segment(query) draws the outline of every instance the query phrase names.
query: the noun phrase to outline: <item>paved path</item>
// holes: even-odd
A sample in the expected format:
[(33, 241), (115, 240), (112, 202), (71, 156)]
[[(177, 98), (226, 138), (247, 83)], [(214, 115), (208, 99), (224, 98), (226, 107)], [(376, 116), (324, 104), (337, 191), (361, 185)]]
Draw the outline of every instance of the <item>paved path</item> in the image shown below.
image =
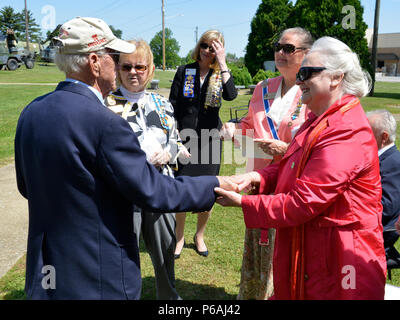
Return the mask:
[(376, 81), (379, 82), (400, 82), (400, 76), (395, 77), (393, 76), (376, 76)]
[(28, 227), (28, 207), (26, 199), (21, 196), (17, 188), (16, 183), (15, 168), (13, 164), (11, 164), (0, 168), (0, 278), (5, 274), (26, 251)]
[(6, 83), (0, 82), (0, 85), (21, 85), (38, 86), (55, 86), (59, 84), (57, 83)]

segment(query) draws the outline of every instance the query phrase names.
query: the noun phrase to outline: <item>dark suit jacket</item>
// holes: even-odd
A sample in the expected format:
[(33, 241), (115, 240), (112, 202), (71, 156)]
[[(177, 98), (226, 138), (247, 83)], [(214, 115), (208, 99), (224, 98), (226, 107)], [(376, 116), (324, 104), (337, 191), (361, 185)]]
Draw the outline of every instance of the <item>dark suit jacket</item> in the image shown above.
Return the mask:
[(383, 216), (382, 220), (384, 231), (395, 228), (394, 225), (398, 219), (400, 211), (400, 153), (395, 145), (385, 152), (379, 157), (380, 165), (380, 171), (382, 186), (382, 194)]
[[(141, 283), (138, 246), (133, 230), (133, 204), (153, 212), (174, 212), (210, 209), (216, 199), (213, 188), (219, 184), (215, 177), (183, 178), (174, 179), (162, 175), (147, 162), (134, 133), (126, 121), (103, 106), (92, 92), (82, 85), (62, 81), (54, 92), (36, 99), (24, 109), (18, 122), (15, 140), (15, 158), (18, 187), (22, 195), (28, 199), (29, 209), (29, 226), (25, 291), (29, 299), (140, 299)], [(43, 289), (42, 281), (49, 283), (49, 273), (42, 268), (47, 265), (54, 267), (56, 274), (56, 289)]]
[[(206, 78), (201, 89), (200, 86), (200, 71), (198, 62), (196, 62), (191, 64), (180, 66), (175, 75), (171, 88), (169, 99), (173, 106), (175, 117), (178, 123), (179, 130), (188, 129), (193, 129), (198, 131), (202, 129), (212, 129), (217, 128), (218, 130), (222, 127), (222, 123), (219, 117), (219, 108), (211, 108), (205, 109), (204, 106), (208, 84), (213, 71), (211, 68)], [(186, 69), (196, 69), (196, 73), (194, 87), (194, 98), (184, 97), (183, 92), (185, 79)], [(222, 99), (230, 101), (237, 97), (237, 91), (234, 84), (233, 77), (231, 76), (227, 83), (223, 85)]]

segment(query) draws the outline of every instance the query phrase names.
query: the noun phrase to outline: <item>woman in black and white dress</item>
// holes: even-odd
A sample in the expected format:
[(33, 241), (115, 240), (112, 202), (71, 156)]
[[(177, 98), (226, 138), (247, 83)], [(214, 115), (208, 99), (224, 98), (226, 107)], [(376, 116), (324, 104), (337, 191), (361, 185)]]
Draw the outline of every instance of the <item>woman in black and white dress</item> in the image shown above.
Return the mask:
[[(153, 61), (153, 55), (150, 47), (144, 40), (140, 41), (128, 41), (136, 45), (136, 51), (131, 54), (120, 54), (117, 77), (120, 85), (117, 91), (109, 95), (106, 99), (106, 105), (112, 110), (128, 121), (138, 138), (142, 149), (146, 154), (147, 160), (159, 169), (163, 174), (174, 177), (173, 169), (178, 157), (188, 157), (189, 155), (185, 147), (181, 143), (176, 126), (173, 107), (169, 101), (161, 95), (144, 90), (153, 77), (155, 69)], [(151, 257), (155, 272), (157, 295), (157, 299), (173, 300), (181, 299), (175, 289), (174, 260), (174, 253), (176, 244), (175, 231), (175, 213), (160, 214), (145, 211), (136, 207), (134, 211), (134, 227), (138, 242), (141, 231), (148, 252)]]

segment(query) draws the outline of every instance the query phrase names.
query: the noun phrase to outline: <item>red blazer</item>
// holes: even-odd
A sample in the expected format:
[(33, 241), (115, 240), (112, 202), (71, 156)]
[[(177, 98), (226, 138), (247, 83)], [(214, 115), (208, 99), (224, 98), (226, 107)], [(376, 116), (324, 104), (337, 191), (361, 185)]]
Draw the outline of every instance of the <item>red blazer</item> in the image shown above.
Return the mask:
[[(336, 112), (328, 117), (328, 126), (322, 133), (311, 151), (309, 158), (300, 177), (296, 180), (296, 172), (308, 135), (324, 116), (317, 117), (312, 113), (294, 138), (281, 162), (269, 166), (258, 172), (263, 176), (259, 191), (263, 195), (243, 196), (242, 205), (246, 226), (250, 228), (277, 228), (274, 256), (274, 281), (275, 299), (290, 299), (289, 278), (291, 267), (291, 240), (293, 227), (305, 224), (305, 299), (383, 299), (386, 276), (386, 262), (382, 234), (381, 211), (381, 186), (377, 146), (371, 129), (360, 103), (356, 107), (345, 113)], [(352, 100), (353, 96), (347, 95), (334, 104), (345, 104)]]

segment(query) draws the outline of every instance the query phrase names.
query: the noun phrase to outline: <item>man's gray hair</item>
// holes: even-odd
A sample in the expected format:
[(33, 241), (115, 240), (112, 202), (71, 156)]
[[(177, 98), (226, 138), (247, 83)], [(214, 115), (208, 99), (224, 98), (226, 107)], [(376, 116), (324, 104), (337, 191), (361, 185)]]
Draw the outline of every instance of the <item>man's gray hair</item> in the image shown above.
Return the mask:
[(393, 115), (388, 110), (384, 109), (378, 109), (376, 110), (367, 112), (366, 114), (369, 120), (372, 127), (381, 135), (385, 130), (389, 136), (389, 142), (394, 143), (396, 139), (396, 135), (397, 125), (396, 121)]
[(342, 94), (350, 94), (358, 97), (362, 97), (368, 94), (371, 88), (371, 78), (368, 72), (364, 71), (361, 67), (358, 55), (351, 50), (346, 44), (339, 40), (331, 37), (322, 37), (314, 43), (308, 55), (317, 52), (324, 67), (326, 67), (328, 72), (333, 73), (343, 73), (342, 90)]
[[(59, 69), (65, 73), (66, 74), (76, 73), (80, 73), (82, 72), (84, 67), (88, 62), (88, 55), (90, 54), (62, 54), (58, 52), (58, 49), (55, 55), (55, 63)], [(94, 52), (98, 55), (102, 55), (107, 53), (105, 49)]]
[(306, 48), (308, 49), (312, 47), (314, 40), (310, 32), (307, 30), (303, 28), (299, 27), (295, 27), (293, 28), (286, 29), (280, 34), (279, 39), (280, 39), (285, 35), (289, 33), (291, 34), (295, 34), (301, 37), (301, 46)]

